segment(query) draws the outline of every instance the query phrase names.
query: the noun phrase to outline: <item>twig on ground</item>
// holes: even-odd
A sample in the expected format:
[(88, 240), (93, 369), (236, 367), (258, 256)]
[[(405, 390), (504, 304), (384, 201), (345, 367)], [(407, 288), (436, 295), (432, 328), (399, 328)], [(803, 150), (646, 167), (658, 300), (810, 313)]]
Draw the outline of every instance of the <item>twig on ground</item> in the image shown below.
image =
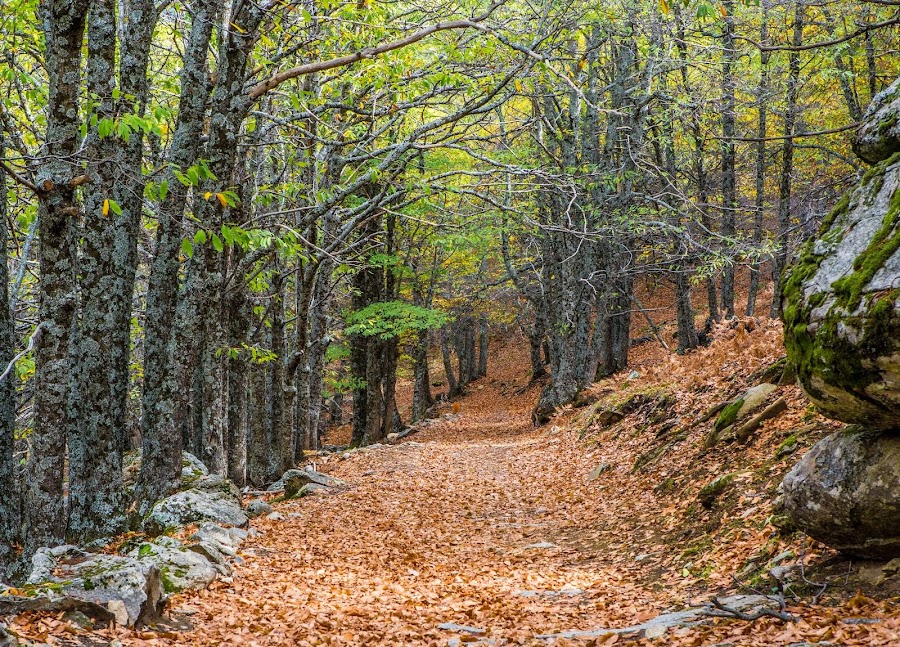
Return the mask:
[[(703, 614), (712, 617), (718, 617), (733, 618), (748, 621), (754, 621), (764, 617), (773, 617), (781, 620), (785, 622), (795, 622), (797, 618), (783, 610), (776, 610), (765, 607), (762, 607), (750, 613), (746, 613), (725, 605), (719, 601), (717, 597), (713, 597), (704, 609)], [(784, 602), (782, 598), (779, 602), (783, 608)]]

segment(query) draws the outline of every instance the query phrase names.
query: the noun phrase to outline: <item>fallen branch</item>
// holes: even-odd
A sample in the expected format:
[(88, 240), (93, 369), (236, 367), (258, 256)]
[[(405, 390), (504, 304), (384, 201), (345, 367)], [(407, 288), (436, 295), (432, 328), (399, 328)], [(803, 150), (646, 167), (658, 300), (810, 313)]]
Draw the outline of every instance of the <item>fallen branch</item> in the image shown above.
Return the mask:
[(776, 417), (789, 409), (784, 398), (780, 396), (773, 404), (766, 408), (759, 414), (742, 425), (735, 431), (735, 436), (737, 440), (743, 443), (748, 441), (757, 429), (766, 421)]
[(32, 611), (55, 613), (80, 612), (92, 618), (96, 621), (104, 623), (111, 623), (115, 621), (115, 615), (110, 611), (101, 605), (71, 597), (52, 598), (44, 597), (35, 597), (29, 598), (14, 596), (0, 596), (0, 616), (10, 616)]
[(776, 610), (766, 607), (761, 607), (750, 613), (746, 613), (726, 605), (719, 601), (717, 597), (713, 597), (706, 605), (702, 614), (711, 617), (721, 617), (738, 619), (746, 621), (754, 621), (764, 617), (773, 617), (781, 620), (785, 622), (795, 622), (797, 618), (783, 610), (784, 606), (783, 600), (780, 602), (781, 610)]

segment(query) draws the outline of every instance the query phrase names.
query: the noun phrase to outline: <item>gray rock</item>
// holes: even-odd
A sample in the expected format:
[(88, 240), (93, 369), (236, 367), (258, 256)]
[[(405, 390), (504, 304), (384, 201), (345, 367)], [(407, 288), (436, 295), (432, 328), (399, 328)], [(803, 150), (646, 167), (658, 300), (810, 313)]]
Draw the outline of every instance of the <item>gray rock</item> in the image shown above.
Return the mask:
[[(123, 556), (103, 554), (87, 553), (69, 545), (52, 550), (44, 548), (38, 550), (32, 562), (35, 566), (28, 578), (29, 583), (35, 585), (52, 584), (59, 593), (103, 606), (115, 615), (117, 623), (126, 626), (139, 626), (158, 619), (164, 606), (161, 574), (159, 569), (154, 563)], [(52, 563), (51, 574), (48, 578), (45, 568)]]
[(438, 629), (460, 633), (465, 633), (473, 635), (480, 635), (486, 633), (485, 629), (449, 622), (447, 623), (442, 623), (438, 625)]
[(242, 529), (233, 527), (227, 528), (208, 522), (200, 524), (197, 531), (191, 537), (192, 541), (210, 543), (223, 553), (230, 556), (234, 556), (236, 551), (248, 536), (248, 532)]
[(226, 576), (230, 576), (232, 572), (231, 566), (228, 561), (228, 556), (217, 546), (209, 542), (200, 542), (186, 546), (187, 550), (197, 553), (209, 561), (219, 574)]
[(752, 413), (761, 407), (767, 400), (769, 395), (777, 389), (776, 385), (769, 383), (762, 383), (748, 389), (741, 397), (742, 403), (736, 415), (736, 421), (740, 421), (746, 418)]
[(274, 509), (264, 499), (254, 499), (247, 504), (246, 511), (249, 517), (253, 518), (269, 514)]
[(589, 474), (588, 479), (590, 481), (594, 481), (611, 468), (610, 464), (606, 462), (603, 462), (592, 470)]
[(900, 436), (896, 433), (851, 427), (818, 442), (786, 476), (783, 482), (785, 510), (794, 525), (822, 543), (852, 555), (868, 558), (891, 558), (900, 556)]
[(274, 521), (283, 521), (286, 517), (278, 511), (274, 511), (267, 515), (266, 514), (266, 519)]
[(788, 359), (796, 369), (798, 379), (806, 392), (823, 414), (840, 421), (876, 428), (897, 428), (900, 424), (900, 289), (900, 241), (897, 222), (900, 217), (900, 162), (885, 162), (869, 171), (859, 186), (846, 196), (826, 219), (818, 236), (806, 243), (783, 283), (785, 338)]
[[(188, 524), (207, 521), (222, 525), (243, 527), (249, 524), (249, 519), (242, 509), (239, 498), (228, 491), (227, 486), (220, 484), (217, 488), (208, 483), (209, 489), (199, 489), (193, 488), (176, 493), (156, 503), (144, 520), (143, 527), (148, 534), (154, 536), (164, 533), (167, 529), (182, 527)], [(208, 479), (213, 477), (203, 477)]]
[(160, 571), (164, 593), (176, 593), (186, 590), (194, 590), (205, 589), (216, 579), (218, 571), (208, 559), (200, 553), (187, 549), (180, 545), (174, 545), (170, 542), (155, 540), (157, 541), (143, 543), (129, 552), (128, 556), (140, 561), (154, 564)]
[(16, 636), (8, 631), (6, 625), (0, 623), (0, 647), (19, 647), (20, 643)]
[(191, 453), (182, 451), (182, 484), (188, 484), (199, 478), (206, 476), (210, 473), (201, 460)]
[(301, 498), (306, 496), (310, 496), (326, 492), (330, 489), (328, 487), (315, 483), (307, 483), (300, 488), (300, 489), (296, 494), (294, 498)]
[(300, 470), (296, 469), (285, 471), (281, 479), (284, 485), (285, 497), (289, 499), (298, 496), (299, 492), (305, 485), (312, 484), (324, 487), (336, 487), (344, 484), (344, 482), (331, 476), (307, 469)]
[(861, 121), (861, 125), (853, 142), (853, 150), (862, 159), (873, 164), (886, 159), (896, 152), (900, 150), (900, 78), (873, 98)]

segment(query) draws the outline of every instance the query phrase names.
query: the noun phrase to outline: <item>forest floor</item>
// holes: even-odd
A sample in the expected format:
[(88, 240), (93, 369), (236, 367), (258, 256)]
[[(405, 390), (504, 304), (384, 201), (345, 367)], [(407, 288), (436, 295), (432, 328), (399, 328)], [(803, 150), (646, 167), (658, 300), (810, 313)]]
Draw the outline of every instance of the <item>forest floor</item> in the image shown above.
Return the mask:
[[(446, 413), (424, 430), (395, 444), (314, 458), (317, 468), (349, 483), (342, 491), (274, 504), (284, 519), (254, 519), (255, 535), (243, 545), (232, 581), (218, 581), (208, 590), (173, 597), (167, 627), (137, 632), (115, 629), (92, 633), (92, 644), (115, 639), (126, 645), (450, 645), (480, 641), (495, 645), (642, 644), (651, 645), (900, 645), (900, 614), (892, 585), (869, 586), (857, 577), (859, 568), (797, 534), (782, 535), (769, 522), (774, 486), (805, 449), (834, 426), (811, 412), (797, 387), (782, 387), (791, 409), (749, 444), (701, 449), (706, 427), (700, 426), (646, 467), (634, 470), (636, 460), (661, 442), (651, 420), (674, 415), (687, 419), (746, 385), (750, 375), (776, 358), (781, 344), (778, 324), (748, 320), (718, 332), (713, 345), (684, 357), (670, 356), (648, 342), (635, 350), (634, 373), (596, 384), (592, 396), (616, 399), (635, 393), (666, 394), (663, 417), (648, 410), (607, 428), (585, 423), (584, 409), (564, 411), (552, 424), (535, 430), (529, 415), (540, 385), (528, 386), (526, 344), (496, 344), (488, 377), (471, 385), (458, 414)], [(765, 573), (770, 564), (802, 561), (806, 578), (829, 584), (814, 605), (812, 599), (820, 587), (796, 583), (786, 603), (798, 621), (718, 619), (692, 628), (675, 628), (655, 639), (612, 636), (581, 640), (537, 638), (548, 633), (629, 626), (724, 592), (743, 592), (736, 582), (770, 590)], [(697, 491), (715, 476), (734, 472), (734, 483), (709, 510), (697, 504)], [(34, 631), (44, 622), (44, 640), (65, 637), (56, 618), (23, 618), (17, 629)], [(788, 437), (800, 450), (779, 457)], [(806, 436), (793, 439), (791, 429), (807, 426)], [(445, 622), (481, 630), (477, 635)]]

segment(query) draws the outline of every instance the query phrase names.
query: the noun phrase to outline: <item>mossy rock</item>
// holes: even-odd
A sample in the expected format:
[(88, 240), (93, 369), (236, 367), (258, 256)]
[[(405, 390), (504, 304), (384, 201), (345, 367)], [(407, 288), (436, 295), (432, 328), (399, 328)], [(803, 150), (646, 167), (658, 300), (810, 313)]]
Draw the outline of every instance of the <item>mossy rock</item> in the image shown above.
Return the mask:
[(894, 83), (873, 98), (862, 119), (861, 124), (853, 143), (854, 152), (861, 158), (870, 163), (876, 163), (885, 159), (895, 152), (900, 151), (900, 79), (897, 79)]
[(738, 413), (741, 409), (744, 403), (744, 399), (737, 399), (724, 408), (714, 424), (714, 429), (716, 432), (720, 432), (733, 424), (737, 419)]
[(842, 200), (825, 222), (818, 236), (804, 246), (781, 286), (784, 306), (785, 340), (787, 355), (805, 391), (823, 414), (838, 420), (881, 428), (894, 428), (900, 424), (900, 247), (900, 156), (899, 152), (869, 171), (861, 184)]
[(711, 508), (713, 504), (729, 487), (735, 479), (735, 474), (731, 473), (718, 477), (703, 487), (698, 494), (698, 499), (703, 507), (707, 508)]

